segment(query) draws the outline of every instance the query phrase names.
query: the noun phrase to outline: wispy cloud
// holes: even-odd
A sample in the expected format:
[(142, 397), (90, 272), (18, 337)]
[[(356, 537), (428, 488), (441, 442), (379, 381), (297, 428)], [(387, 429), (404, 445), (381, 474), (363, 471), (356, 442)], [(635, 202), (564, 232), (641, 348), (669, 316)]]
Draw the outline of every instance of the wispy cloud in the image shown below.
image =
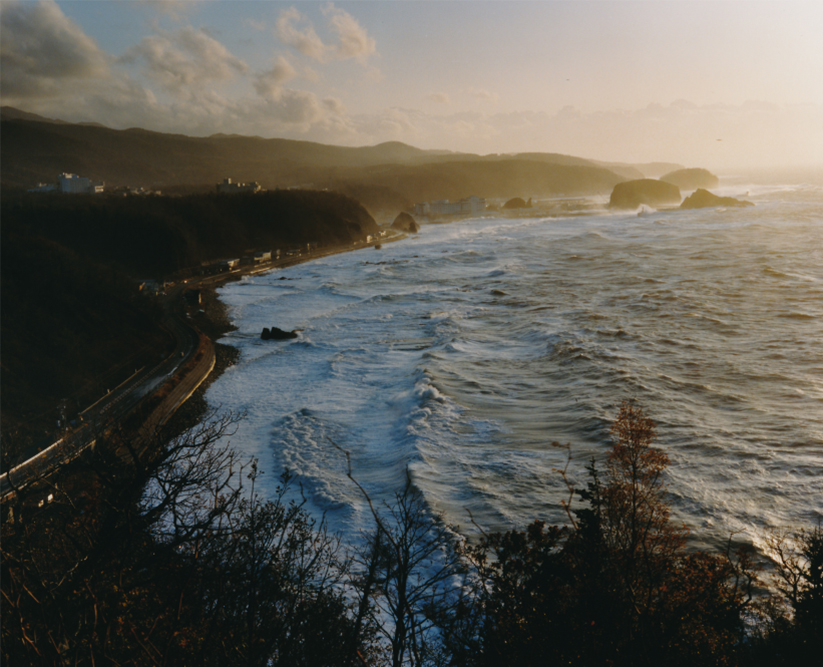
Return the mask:
[(313, 93), (306, 91), (283, 89), (276, 99), (270, 100), (265, 109), (271, 120), (293, 126), (297, 126), (304, 131), (308, 130), (312, 124), (319, 122), (324, 114), (322, 105)]
[(338, 43), (330, 47), (336, 59), (346, 59), (353, 58), (363, 62), (370, 56), (375, 53), (376, 47), (375, 40), (368, 36), (367, 32), (351, 15), (330, 3), (323, 8), (323, 14), (329, 22), (333, 31), (337, 33)]
[(499, 95), (484, 89), (479, 89), (472, 87), (461, 89), (460, 93), (477, 100), (489, 102), (495, 102), (499, 101)]
[(254, 82), (254, 88), (260, 96), (272, 99), (276, 99), (279, 95), (284, 84), (296, 77), (297, 72), (284, 56), (279, 56), (273, 68), (265, 72), (256, 75)]
[[(280, 39), (286, 44), (296, 49), (302, 54), (317, 60), (323, 60), (326, 53), (327, 48), (315, 31), (313, 26), (307, 21), (295, 7), (291, 7), (282, 11), (278, 19), (276, 31)], [(305, 24), (299, 27), (300, 23)]]
[(343, 115), (346, 111), (345, 107), (341, 101), (335, 98), (327, 98), (323, 100), (323, 106), (330, 112), (336, 115)]
[(448, 94), (441, 92), (434, 92), (427, 95), (425, 99), (434, 103), (448, 105), (450, 102), (450, 98)]
[(210, 82), (231, 80), (238, 74), (245, 74), (249, 69), (245, 62), (231, 54), (225, 46), (203, 31), (187, 25), (176, 32), (162, 32), (144, 38), (138, 45), (127, 50), (121, 60), (126, 63), (138, 62), (142, 64), (144, 73), (168, 92), (180, 96), (196, 93), (198, 89)]
[[(559, 152), (598, 159), (630, 162), (675, 161), (691, 166), (806, 163), (819, 162), (823, 143), (823, 105), (791, 105), (752, 101), (734, 105), (699, 105), (680, 98), (669, 105), (655, 104), (638, 109), (582, 111), (570, 106), (557, 111), (524, 110), (493, 113), (500, 96), (490, 90), (471, 87), (415, 93), (425, 111), (388, 105), (369, 108), (345, 96), (336, 78), (344, 60), (356, 66), (361, 81), (381, 77), (370, 58), (376, 53), (374, 41), (352, 16), (331, 4), (323, 7), (321, 33), (294, 7), (281, 11), (276, 32), (283, 43), (270, 45), (268, 64), (252, 68), (210, 32), (180, 22), (175, 29), (163, 30), (156, 24), (118, 60), (106, 53), (51, 0), (30, 1), (2, 0), (0, 28), (1, 92), (3, 103), (64, 120), (95, 120), (117, 127), (140, 126), (162, 131), (200, 135), (223, 132), (299, 138), (338, 144), (361, 145), (397, 140), (428, 148), (440, 148), (479, 153), (535, 151)], [(470, 108), (471, 112), (450, 113), (455, 108)], [(297, 90), (296, 80), (310, 90)]]
[(294, 48), (304, 55), (320, 62), (335, 60), (355, 59), (364, 63), (376, 50), (375, 40), (370, 37), (367, 32), (354, 17), (330, 3), (323, 8), (322, 12), (328, 23), (329, 30), (336, 35), (336, 41), (327, 43), (318, 35), (312, 23), (294, 7), (287, 8), (281, 12), (277, 22), (276, 34), (286, 44)]

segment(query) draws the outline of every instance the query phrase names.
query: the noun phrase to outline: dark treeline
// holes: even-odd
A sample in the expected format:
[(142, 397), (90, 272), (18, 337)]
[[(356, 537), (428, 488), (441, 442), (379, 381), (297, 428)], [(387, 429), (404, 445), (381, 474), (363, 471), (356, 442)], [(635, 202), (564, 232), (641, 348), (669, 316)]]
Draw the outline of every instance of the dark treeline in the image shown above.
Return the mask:
[(61, 411), (73, 416), (144, 365), (153, 364), (170, 350), (171, 338), (162, 329), (163, 314), (159, 306), (139, 293), (137, 279), (159, 279), (180, 272), (196, 273), (202, 262), (238, 257), (255, 250), (286, 249), (292, 246), (348, 244), (378, 230), (374, 221), (356, 201), (333, 192), (287, 191), (244, 195), (203, 195), (180, 197), (126, 197), (74, 195), (7, 195), (2, 199), (2, 262), (2, 335), (0, 387), (2, 394), (2, 469), (37, 449), (56, 428)]
[(4, 214), (0, 250), (2, 316), (0, 327), (2, 339), (0, 385), (2, 420), (2, 470), (48, 445), (61, 417), (74, 418), (78, 411), (87, 407), (142, 366), (156, 363), (173, 348), (173, 339), (161, 328), (162, 314), (157, 305), (138, 292), (137, 285), (114, 266), (100, 264), (55, 241), (38, 234)]
[[(8, 664), (233, 665), (452, 665), (456, 666), (515, 665), (817, 665), (823, 639), (823, 530), (772, 536), (773, 570), (759, 571), (746, 548), (713, 553), (687, 549), (685, 531), (670, 520), (664, 485), (667, 456), (653, 445), (654, 425), (637, 407), (625, 403), (612, 426), (613, 447), (604, 463), (590, 463), (586, 489), (570, 489), (567, 526), (547, 526), (537, 520), (525, 530), (483, 536), (479, 543), (467, 544), (430, 512), (411, 480), (385, 506), (370, 502), (375, 525), (356, 554), (345, 554), (335, 536), (309, 518), (287, 473), (275, 498), (264, 500), (254, 493), (259, 474), (254, 463), (243, 464), (224, 442), (237, 420), (224, 416), (169, 442), (160, 456), (145, 460), (130, 448), (127, 435), (111, 436), (59, 489), (45, 486), (22, 493), (13, 505), (14, 520), (3, 523), (2, 654)], [(49, 492), (54, 501), (36, 505)]]
[(266, 193), (226, 195), (213, 194), (178, 197), (127, 197), (74, 195), (6, 196), (2, 204), (3, 223), (26, 228), (30, 234), (47, 238), (75, 251), (79, 255), (104, 264), (112, 264), (136, 278), (159, 278), (204, 262), (241, 255), (250, 251), (310, 243), (324, 245), (351, 243), (377, 231), (376, 223), (360, 204), (344, 195), (320, 191), (274, 191)]

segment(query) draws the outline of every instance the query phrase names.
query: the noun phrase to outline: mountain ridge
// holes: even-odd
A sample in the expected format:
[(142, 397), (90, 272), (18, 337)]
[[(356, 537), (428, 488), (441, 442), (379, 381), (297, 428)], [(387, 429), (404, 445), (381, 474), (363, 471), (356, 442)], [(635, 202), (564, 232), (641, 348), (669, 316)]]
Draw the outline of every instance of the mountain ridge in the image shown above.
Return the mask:
[(158, 132), (142, 128), (114, 129), (95, 123), (72, 123), (49, 119), (7, 106), (0, 108), (0, 183), (4, 189), (29, 189), (41, 182), (54, 182), (60, 173), (69, 172), (106, 182), (107, 188), (128, 186), (162, 190), (166, 193), (208, 191), (228, 176), (238, 182), (256, 181), (265, 189), (334, 189), (359, 199), (375, 216), (393, 216), (417, 202), (474, 195), (487, 198), (538, 197), (608, 194), (617, 182), (644, 175), (630, 165), (604, 163), (568, 155), (535, 152), (484, 155), (418, 148), (396, 141), (358, 147), (338, 146), (302, 140), (220, 134), (203, 137)]

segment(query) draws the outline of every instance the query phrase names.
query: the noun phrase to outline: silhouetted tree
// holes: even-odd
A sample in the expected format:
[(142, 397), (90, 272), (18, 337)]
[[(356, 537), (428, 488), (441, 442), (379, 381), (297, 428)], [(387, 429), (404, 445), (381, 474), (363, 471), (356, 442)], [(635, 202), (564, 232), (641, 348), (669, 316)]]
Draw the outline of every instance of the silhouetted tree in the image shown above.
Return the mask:
[(525, 533), (516, 531), (486, 537), (468, 553), (485, 585), (479, 589), (484, 618), (476, 653), (463, 662), (493, 665), (551, 664), (594, 665), (730, 665), (744, 633), (743, 616), (755, 579), (747, 552), (716, 555), (685, 551), (685, 529), (671, 523), (665, 497), (664, 473), (669, 458), (653, 446), (654, 425), (637, 406), (624, 402), (612, 428), (613, 442), (602, 477), (593, 461), (590, 465), (588, 487), (577, 492), (587, 505), (570, 512), (571, 525), (565, 529), (534, 522)]
[(453, 614), (460, 597), (454, 581), (463, 569), (453, 545), (454, 538), (442, 519), (429, 510), (420, 492), (407, 473), (404, 489), (395, 494), (394, 502), (383, 506), (382, 511), (373, 508), (376, 525), (358, 556), (362, 575), (356, 580), (362, 614), (368, 614), (389, 646), (392, 667), (432, 665), (442, 660), (440, 637), (435, 630), (438, 620)]
[(770, 536), (767, 542), (773, 561), (771, 577), (774, 593), (763, 601), (763, 607), (754, 641), (750, 642), (743, 664), (753, 666), (780, 666), (818, 664), (823, 658), (823, 528), (819, 525), (812, 530), (779, 531)]
[(52, 502), (28, 513), (26, 522), (4, 523), (2, 546), (2, 654), (7, 664), (349, 665), (357, 663), (357, 651), (367, 652), (363, 642), (352, 635), (353, 622), (343, 595), (337, 540), (309, 518), (300, 503), (285, 502), (291, 479), (286, 473), (274, 498), (265, 501), (256, 494), (257, 465), (241, 462), (226, 440), (237, 421), (230, 415), (211, 420), (171, 441), (163, 450), (100, 439), (93, 462), (74, 477), (66, 475)]

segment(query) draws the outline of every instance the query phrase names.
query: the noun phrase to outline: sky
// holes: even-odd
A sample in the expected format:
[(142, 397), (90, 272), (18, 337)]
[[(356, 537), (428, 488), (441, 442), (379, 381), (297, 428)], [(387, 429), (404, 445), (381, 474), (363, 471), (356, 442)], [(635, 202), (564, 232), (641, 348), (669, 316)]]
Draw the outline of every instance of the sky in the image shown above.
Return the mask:
[(0, 103), (70, 122), (96, 122), (118, 129), (133, 127), (199, 136), (221, 133), (291, 138), (355, 147), (396, 140), (421, 148), (479, 153), (556, 152), (607, 161), (634, 162), (665, 161), (717, 169), (823, 165), (823, 4), (822, 0), (753, 2), (748, 0), (523, 1), (379, 0), (353, 2), (248, 0), (0, 0)]

